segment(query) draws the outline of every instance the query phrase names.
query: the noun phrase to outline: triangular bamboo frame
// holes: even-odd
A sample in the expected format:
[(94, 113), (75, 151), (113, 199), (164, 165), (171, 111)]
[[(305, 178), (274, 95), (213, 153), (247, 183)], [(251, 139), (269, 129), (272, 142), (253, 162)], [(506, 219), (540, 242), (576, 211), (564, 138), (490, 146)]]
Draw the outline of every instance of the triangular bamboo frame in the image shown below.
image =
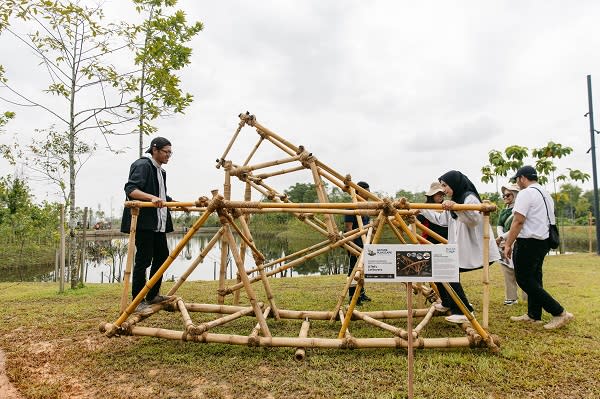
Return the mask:
[[(132, 220), (120, 315), (114, 323), (101, 323), (100, 330), (110, 337), (120, 335), (151, 336), (197, 342), (276, 347), (296, 347), (295, 357), (300, 360), (305, 357), (305, 348), (408, 348), (408, 331), (381, 320), (404, 318), (408, 316), (408, 310), (360, 312), (355, 306), (364, 280), (361, 248), (352, 241), (361, 236), (364, 243), (378, 243), (385, 225), (389, 226), (400, 243), (430, 243), (416, 232), (424, 231), (442, 242), (446, 241), (418, 222), (414, 216), (417, 209), (441, 209), (440, 204), (410, 203), (403, 198), (397, 201), (379, 197), (354, 183), (349, 175), (343, 176), (316, 158), (303, 147), (294, 145), (260, 124), (252, 114), (239, 114), (240, 122), (224, 153), (217, 161), (217, 168), (223, 168), (225, 177), (223, 197), (213, 190), (211, 200), (204, 196), (193, 202), (167, 202), (167, 206), (175, 210), (187, 209), (201, 214), (170, 254), (166, 261), (133, 301), (128, 304), (129, 278), (133, 263), (136, 224), (139, 208), (154, 206), (149, 202), (129, 201), (124, 204), (132, 209)], [(340, 246), (359, 257), (351, 276), (340, 288), (336, 305), (332, 310), (291, 310), (279, 309), (267, 278)], [(269, 212), (285, 212), (293, 214), (307, 225), (326, 237), (324, 241), (267, 263), (261, 252), (256, 248), (248, 222), (248, 215)], [(483, 303), (482, 324), (470, 313), (448, 284), (443, 284), (469, 321), (461, 326), (465, 333), (464, 337), (423, 338), (419, 334), (437, 312), (433, 305), (412, 311), (412, 317), (423, 318), (413, 330), (415, 348), (484, 347), (498, 352), (498, 338), (488, 332), (489, 285), (488, 258), (489, 229), (484, 229)], [(136, 313), (135, 309), (193, 236), (213, 212), (217, 213), (222, 226), (167, 294), (170, 299)], [(222, 255), (216, 304), (187, 303), (175, 295), (181, 286), (214, 246), (220, 242)], [(310, 170), (317, 191), (318, 203), (294, 203), (264, 181), (271, 177), (304, 170)], [(260, 138), (242, 165), (235, 164), (226, 158), (241, 130), (246, 125), (256, 128)], [(180, 312), (183, 322), (183, 331), (138, 326), (137, 324), (160, 310)], [(269, 317), (276, 319), (297, 319), (302, 321), (298, 337), (273, 337), (265, 319)], [(257, 322), (247, 336), (213, 333), (213, 329), (244, 316), (253, 316)], [(357, 338), (352, 336), (350, 327), (353, 320), (361, 320), (392, 334), (390, 338)], [(251, 159), (265, 140), (286, 153), (287, 158), (250, 165)], [(339, 331), (337, 338), (308, 337), (311, 320), (329, 320)], [(324, 187), (323, 178), (351, 195), (352, 203), (330, 203)], [(345, 233), (338, 231), (333, 215), (357, 215), (359, 228)], [(494, 204), (485, 201), (479, 205), (456, 204), (454, 211), (477, 210), (484, 214), (483, 224), (489, 224), (489, 213), (496, 209)], [(228, 251), (232, 253), (238, 272), (238, 283), (226, 287), (226, 259)], [(433, 303), (437, 295), (436, 284), (414, 284), (413, 292)], [(245, 183), (244, 201), (231, 201), (231, 176)], [(222, 316), (209, 322), (195, 324), (189, 312), (217, 313)], [(296, 167), (254, 175), (255, 171), (288, 163), (301, 163)], [(267, 303), (260, 303), (251, 284), (262, 281)], [(249, 270), (244, 269), (244, 257), (247, 248), (251, 249), (256, 267)], [(350, 286), (356, 282), (358, 287), (347, 309), (342, 306)], [(253, 189), (272, 202), (251, 202), (251, 193)], [(241, 289), (246, 291), (250, 306), (238, 306)], [(361, 215), (376, 216), (372, 222), (362, 226)], [(233, 294), (233, 305), (224, 305), (226, 296)], [(234, 237), (234, 231), (240, 238), (239, 247)]]

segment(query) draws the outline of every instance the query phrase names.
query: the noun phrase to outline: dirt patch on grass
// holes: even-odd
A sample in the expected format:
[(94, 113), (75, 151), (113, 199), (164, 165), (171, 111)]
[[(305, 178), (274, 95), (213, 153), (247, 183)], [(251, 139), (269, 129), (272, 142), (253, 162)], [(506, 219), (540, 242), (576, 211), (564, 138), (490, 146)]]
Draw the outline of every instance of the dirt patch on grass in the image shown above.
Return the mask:
[(9, 380), (6, 374), (5, 369), (5, 360), (6, 358), (4, 353), (0, 348), (0, 397), (6, 399), (23, 399), (23, 398)]

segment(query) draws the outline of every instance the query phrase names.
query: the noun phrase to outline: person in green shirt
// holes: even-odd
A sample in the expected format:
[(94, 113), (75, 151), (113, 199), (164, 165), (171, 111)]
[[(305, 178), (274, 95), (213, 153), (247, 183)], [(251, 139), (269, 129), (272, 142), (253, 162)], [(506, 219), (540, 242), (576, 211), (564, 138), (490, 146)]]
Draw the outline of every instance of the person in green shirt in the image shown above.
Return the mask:
[[(500, 249), (501, 254), (503, 254), (504, 244), (513, 219), (513, 208), (514, 202), (519, 191), (519, 187), (515, 184), (510, 184), (501, 187), (502, 196), (505, 206), (500, 212), (498, 220), (496, 241)], [(512, 259), (506, 259), (503, 255), (500, 262), (504, 277), (505, 285), (505, 305), (513, 305), (518, 303), (518, 286), (516, 280)], [(527, 298), (527, 294), (522, 291), (522, 298), (524, 302)]]

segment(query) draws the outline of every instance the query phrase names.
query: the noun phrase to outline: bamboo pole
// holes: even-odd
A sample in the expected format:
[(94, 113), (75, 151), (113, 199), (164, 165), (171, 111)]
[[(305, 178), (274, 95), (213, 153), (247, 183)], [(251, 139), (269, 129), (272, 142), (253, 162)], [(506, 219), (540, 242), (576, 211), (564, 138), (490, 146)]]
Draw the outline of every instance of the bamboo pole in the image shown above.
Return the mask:
[(204, 259), (210, 251), (219, 240), (224, 232), (222, 226), (217, 232), (211, 239), (206, 246), (194, 260), (185, 272), (181, 276), (175, 284), (171, 288), (167, 294), (169, 296), (174, 295), (182, 284), (186, 281), (189, 276)]
[(453, 289), (446, 281), (442, 283), (456, 304), (463, 313), (467, 318), (475, 330), (485, 339), (489, 339), (489, 334), (485, 331), (466, 306), (458, 296)]
[(395, 219), (397, 221), (401, 228), (407, 235), (409, 239), (412, 243), (417, 243), (418, 241), (417, 236), (410, 230), (405, 222), (398, 213), (394, 213)]
[[(398, 337), (390, 338), (354, 338), (349, 339), (329, 338), (272, 337), (264, 337), (260, 336), (255, 338), (231, 334), (206, 333), (199, 335), (190, 335), (182, 331), (148, 327), (134, 326), (131, 330), (131, 335), (152, 337), (195, 342), (265, 347), (294, 347), (317, 348), (342, 349), (407, 348), (407, 341)], [(416, 349), (437, 348), (479, 347), (483, 348), (489, 347), (485, 341), (474, 342), (471, 337), (447, 337), (443, 338), (419, 338)], [(115, 329), (115, 324), (105, 323), (100, 326), (101, 332), (107, 332)]]
[(254, 175), (255, 178), (260, 179), (267, 179), (267, 178), (281, 175), (294, 172), (297, 171), (303, 170), (306, 168), (303, 166), (297, 166), (292, 168), (279, 170), (280, 171), (276, 171), (269, 173), (261, 173), (263, 174)]
[[(418, 336), (423, 328), (427, 325), (433, 316), (434, 312), (435, 314), (435, 309), (433, 305), (429, 308), (429, 309), (427, 313), (418, 325), (413, 330), (416, 334)], [(414, 312), (411, 312), (417, 317), (419, 317), (418, 310), (414, 310)]]
[(299, 151), (299, 147), (297, 147), (272, 131), (262, 125), (259, 122), (255, 121), (254, 122), (253, 126), (258, 130), (264, 134), (267, 138), (271, 138), (279, 142), (283, 145), (290, 149), (294, 153), (298, 153)]
[[(239, 220), (243, 231), (241, 236), (246, 238), (249, 242), (247, 244), (252, 250), (255, 255), (254, 257), (256, 265), (259, 271), (259, 275), (263, 285), (268, 300), (273, 312), (273, 314), (276, 320), (279, 320), (279, 315), (278, 308), (276, 305), (271, 287), (263, 267), (264, 257), (258, 250), (255, 246), (249, 227), (242, 216)], [(230, 222), (235, 226), (232, 219)]]
[(253, 165), (247, 165), (234, 168), (230, 171), (231, 175), (235, 176), (239, 176), (243, 174), (249, 173), (256, 170), (270, 167), (277, 166), (288, 163), (298, 161), (300, 158), (299, 154), (288, 158), (271, 161), (261, 163)]
[(394, 234), (402, 244), (406, 244), (406, 241), (402, 234), (388, 217), (385, 220), (391, 229)]
[(184, 327), (185, 331), (189, 333), (191, 328), (194, 326), (193, 322), (183, 300), (179, 299), (178, 301), (177, 299), (177, 306), (182, 316), (184, 323)]
[(490, 232), (489, 213), (483, 213), (483, 272), (482, 276), (483, 292), (482, 326), (483, 328), (487, 329), (489, 325), (489, 313), (490, 295), (489, 272), (489, 252)]
[(242, 128), (246, 123), (246, 119), (242, 119), (241, 115), (240, 113), (240, 118), (241, 120), (238, 125), (238, 127), (229, 143), (220, 159), (217, 159), (217, 170), (221, 165), (222, 167), (224, 160), (225, 162), (225, 158), (229, 152), (234, 142), (238, 136)]
[[(308, 332), (310, 327), (310, 323), (308, 319), (305, 319), (302, 324), (299, 335), (299, 338), (307, 338), (308, 336)], [(294, 358), (298, 361), (302, 361), (305, 359), (306, 349), (303, 347), (297, 347), (296, 349)]]
[[(245, 201), (251, 201), (252, 193), (252, 187), (246, 179), (245, 185), (244, 198)], [(240, 304), (240, 290), (236, 290), (234, 293), (233, 302), (235, 304)], [(243, 241), (241, 246), (241, 252), (242, 260), (245, 266), (246, 245)], [(246, 222), (248, 225), (250, 218), (250, 214), (245, 214), (241, 216)], [(241, 281), (241, 277), (237, 275), (237, 282), (240, 283)], [(262, 141), (262, 136), (261, 138), (255, 148), (258, 148), (258, 146)], [(248, 163), (253, 153), (249, 155), (246, 163)]]
[[(407, 331), (403, 329), (389, 324), (373, 318), (359, 311), (355, 310), (353, 312), (354, 319), (355, 318), (362, 320), (374, 326), (390, 332), (394, 335), (406, 339), (408, 336)], [(410, 311), (409, 314), (410, 317)]]
[[(328, 198), (326, 193), (316, 165), (315, 160), (311, 158), (308, 162), (310, 169), (312, 173), (318, 198), (321, 203), (325, 203), (329, 202)], [(332, 216), (329, 214), (325, 214), (325, 218), (328, 234), (329, 239), (333, 241), (336, 237), (338, 233), (338, 230)]]
[(262, 136), (260, 136), (258, 141), (255, 145), (246, 159), (243, 164), (245, 166), (249, 163), (251, 159), (254, 155), (263, 141), (264, 141), (264, 137)]
[(255, 315), (259, 322), (263, 336), (271, 336), (270, 332), (256, 300), (256, 296), (246, 273), (239, 254), (235, 241), (228, 224), (224, 225), (224, 235), (228, 242), (230, 247), (241, 278), (250, 302), (254, 310)]
[[(225, 298), (222, 293), (225, 288), (226, 273), (226, 269), (228, 264), (228, 257), (229, 249), (226, 237), (223, 235), (221, 242), (221, 262), (219, 276), (219, 288), (217, 296), (217, 302), (220, 304), (224, 304)], [(230, 195), (231, 189), (231, 182), (230, 169), (231, 163), (226, 163), (224, 167), (224, 190), (227, 190)], [(224, 199), (229, 200), (230, 198), (224, 192)]]
[(430, 236), (436, 240), (441, 243), (446, 244), (448, 243), (447, 239), (430, 229), (417, 220), (415, 220), (415, 223), (418, 228), (429, 236)]
[(197, 220), (176, 247), (169, 255), (165, 261), (161, 266), (145, 285), (137, 296), (133, 300), (114, 323), (115, 329), (107, 332), (108, 337), (116, 334), (116, 329), (126, 320), (128, 316), (132, 314), (135, 309), (144, 298), (147, 293), (162, 277), (164, 273), (179, 254), (187, 242), (206, 221), (215, 208), (216, 208), (222, 200), (222, 197), (217, 195), (210, 202), (206, 212)]
[(225, 298), (224, 294), (221, 293), (225, 290), (225, 286), (226, 275), (228, 263), (228, 258), (229, 248), (226, 240), (223, 235), (221, 238), (220, 258), (219, 281), (219, 287), (218, 291), (217, 300), (218, 304), (224, 304)]
[[(310, 254), (304, 256), (289, 263), (283, 265), (266, 273), (268, 278), (269, 277), (282, 272), (291, 268), (295, 266), (329, 251), (334, 248), (342, 246), (343, 244), (356, 238), (363, 233), (359, 232), (352, 235), (345, 237), (341, 240), (334, 243), (331, 243), (325, 247), (318, 250)], [(233, 286), (232, 286), (225, 290), (231, 292), (244, 286), (239, 283)], [(259, 280), (259, 277), (252, 277), (249, 282), (253, 283)]]
[[(200, 335), (209, 330), (215, 327), (223, 325), (247, 315), (251, 313), (255, 313), (255, 309), (253, 307), (249, 307), (239, 311), (222, 317), (208, 322), (203, 323), (197, 326), (191, 326), (187, 332), (196, 335)], [(261, 312), (258, 313), (262, 316)]]
[[(350, 277), (355, 279), (358, 274), (358, 283), (351, 300), (345, 318), (342, 323), (342, 326), (338, 334), (338, 338), (343, 338), (350, 322), (350, 320), (359, 297), (364, 283), (363, 263), (364, 255), (364, 251), (362, 251), (356, 262)], [(370, 228), (367, 234), (366, 243), (377, 243), (380, 236), (376, 236), (377, 240), (375, 239), (371, 240), (373, 228)], [(345, 297), (345, 291), (338, 300), (334, 313), (337, 313), (341, 307), (340, 299), (343, 301)], [(346, 292), (351, 284), (351, 280), (346, 282), (345, 290)], [(377, 224), (383, 216), (383, 211), (378, 218)]]
[(139, 208), (130, 208), (131, 216), (131, 221), (129, 237), (126, 264), (123, 280), (123, 287), (120, 305), (120, 311), (122, 314), (125, 310), (129, 301), (131, 278), (131, 274), (133, 267), (136, 244), (136, 237), (137, 221), (140, 210)]
[[(290, 154), (288, 155), (293, 155), (297, 152), (293, 150), (291, 150), (273, 138), (269, 136), (265, 136), (265, 139), (280, 149), (284, 152)], [(263, 132), (258, 131), (261, 133)]]
[[(250, 337), (257, 337), (260, 330), (260, 323), (257, 322), (252, 331), (251, 332)], [(271, 309), (268, 305), (263, 312), (263, 317), (266, 319), (270, 313)]]

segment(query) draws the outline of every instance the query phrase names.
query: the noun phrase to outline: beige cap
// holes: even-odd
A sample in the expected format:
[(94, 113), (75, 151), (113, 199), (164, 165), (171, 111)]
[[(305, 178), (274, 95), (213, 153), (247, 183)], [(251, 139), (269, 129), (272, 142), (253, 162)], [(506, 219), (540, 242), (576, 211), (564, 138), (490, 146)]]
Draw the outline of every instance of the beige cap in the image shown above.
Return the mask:
[(515, 184), (508, 184), (506, 185), (501, 187), (501, 191), (504, 195), (505, 191), (508, 191), (519, 192), (520, 190), (520, 188)]
[(426, 194), (426, 196), (432, 196), (439, 192), (444, 193), (444, 191), (442, 186), (438, 181), (431, 183), (429, 191)]

